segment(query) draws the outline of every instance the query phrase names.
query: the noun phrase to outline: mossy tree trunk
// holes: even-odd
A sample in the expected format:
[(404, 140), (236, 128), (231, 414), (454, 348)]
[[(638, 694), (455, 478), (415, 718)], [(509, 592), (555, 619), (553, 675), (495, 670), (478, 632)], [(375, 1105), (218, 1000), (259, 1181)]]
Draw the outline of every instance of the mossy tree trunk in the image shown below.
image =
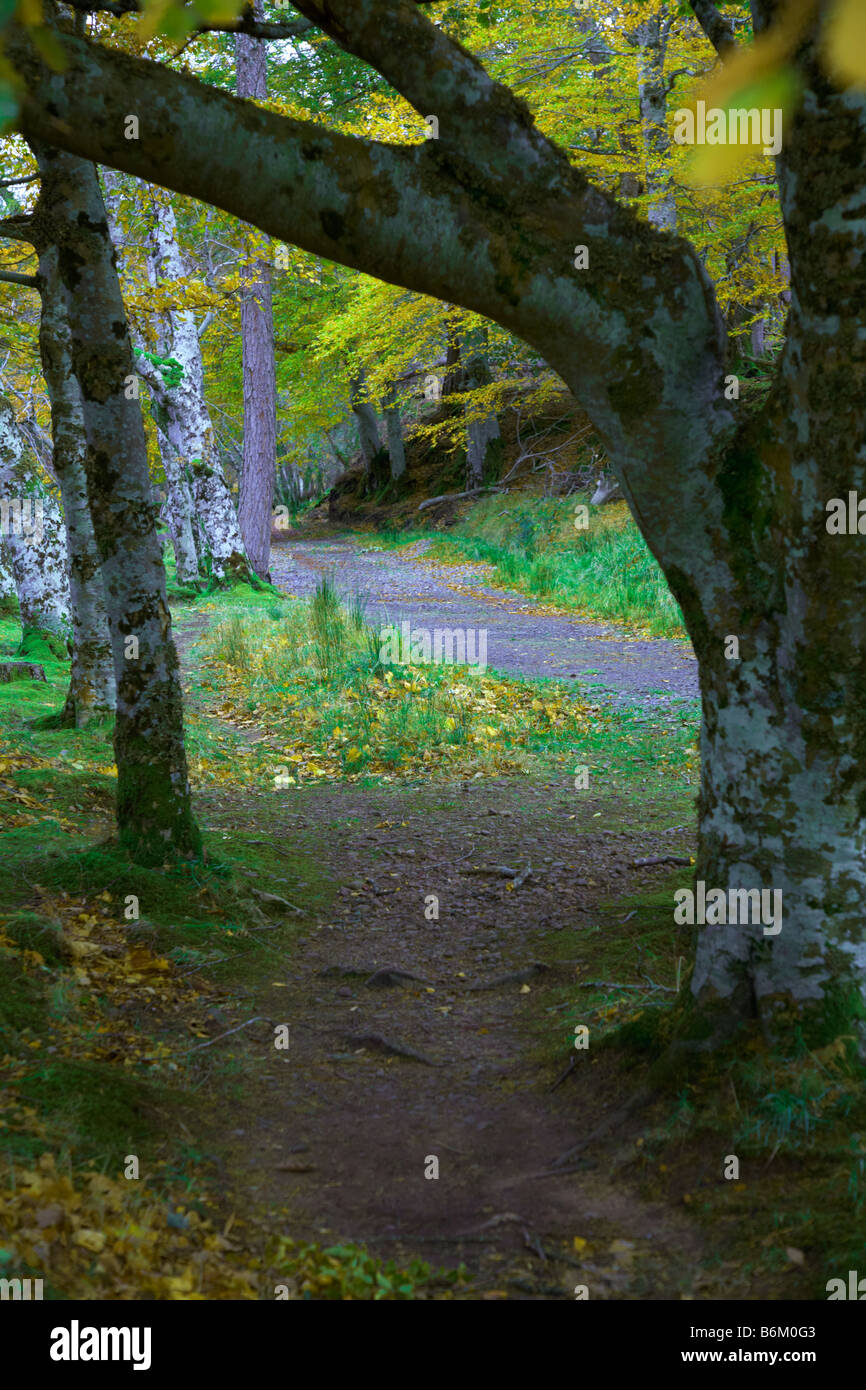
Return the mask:
[(81, 390), (73, 371), (70, 350), (70, 333), (59, 275), (57, 246), (49, 244), (38, 246), (41, 303), (40, 350), (43, 373), (51, 404), (54, 472), (60, 487), (67, 536), (73, 643), (70, 682), (61, 721), (82, 728), (95, 717), (115, 715), (116, 683), (101, 563), (89, 511), (85, 465), (86, 442)]
[(57, 657), (66, 657), (71, 633), (66, 535), (60, 505), (39, 476), (28, 445), (16, 422), (13, 408), (7, 397), (0, 397), (0, 526), (3, 532), (4, 550), (16, 585), (22, 630), (19, 655), (38, 659), (46, 647)]
[(80, 388), (86, 439), (84, 463), (92, 524), (102, 565), (117, 688), (117, 710), (114, 744), (118, 772), (117, 818), (120, 841), (140, 863), (158, 863), (177, 854), (190, 855), (200, 851), (200, 836), (193, 818), (184, 742), (181, 686), (167, 603), (161, 547), (156, 533), (143, 425), (138, 398), (128, 398), (125, 387), (133, 377), (132, 355), (109, 231), (95, 164), (38, 144), (34, 145), (44, 183), (36, 211), (40, 241), (57, 244), (59, 274), (70, 332), (70, 356)]

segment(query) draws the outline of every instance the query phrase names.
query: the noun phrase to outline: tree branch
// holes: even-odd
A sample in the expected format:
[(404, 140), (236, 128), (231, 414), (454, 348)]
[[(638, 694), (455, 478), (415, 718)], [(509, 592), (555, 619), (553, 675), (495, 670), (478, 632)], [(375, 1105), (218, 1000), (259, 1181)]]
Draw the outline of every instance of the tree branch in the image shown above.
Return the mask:
[(689, 0), (689, 4), (698, 23), (720, 57), (728, 57), (737, 46), (731, 21), (719, 12), (713, 0)]
[(10, 271), (0, 270), (0, 281), (34, 288), (38, 288), (38, 281), (36, 276), (27, 274)]
[[(724, 400), (725, 331), (708, 275), (691, 245), (661, 234), (573, 169), (566, 155), (538, 132), (525, 106), (405, 0), (328, 0), (327, 31), (395, 84), (419, 110), (440, 114), (440, 139), (402, 147), (365, 140), (263, 109), (166, 67), (56, 30), (65, 70), (50, 70), (18, 22), (4, 30), (5, 54), (23, 78), (22, 133), (218, 207), (282, 241), (387, 281), (492, 318), (528, 342), (568, 383), (600, 435), (632, 506), (664, 540), (669, 555), (691, 564), (697, 531), (710, 549), (721, 520), (721, 503), (702, 483), (700, 464), (734, 428), (734, 413)], [(140, 112), (140, 139), (126, 139), (124, 115)], [(298, 0), (297, 8), (327, 23), (314, 0)], [(587, 268), (576, 264), (575, 244), (587, 247)]]
[[(250, 11), (246, 11), (237, 20), (223, 23), (203, 23), (196, 25), (193, 35), (207, 33), (239, 33), (265, 40), (291, 40), (313, 32), (316, 26), (307, 19), (300, 19), (284, 23), (256, 21)], [(63, 0), (72, 8), (80, 13), (106, 13), (116, 18), (131, 14), (139, 14), (143, 10), (138, 0)]]

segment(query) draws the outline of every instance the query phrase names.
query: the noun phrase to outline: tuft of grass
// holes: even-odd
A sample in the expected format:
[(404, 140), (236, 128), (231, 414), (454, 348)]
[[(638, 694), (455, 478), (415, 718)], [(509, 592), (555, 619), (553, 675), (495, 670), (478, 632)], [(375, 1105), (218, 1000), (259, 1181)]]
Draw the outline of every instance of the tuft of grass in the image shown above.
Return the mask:
[(250, 668), (252, 655), (248, 639), (247, 631), (239, 614), (232, 614), (224, 623), (220, 624), (216, 630), (213, 641), (215, 655), (228, 666), (246, 670)]
[[(517, 494), (513, 497), (497, 496), (485, 498), (472, 505), (462, 519), (448, 533), (434, 533), (429, 556), (448, 562), (475, 561), (491, 566), (498, 581), (561, 607), (597, 617), (642, 626), (650, 636), (685, 637), (683, 618), (662, 571), (632, 519), (625, 501), (589, 509), (589, 527), (576, 530), (576, 506), (589, 504), (585, 495), (552, 500)], [(380, 535), (375, 542), (388, 549), (430, 536), (430, 531)]]

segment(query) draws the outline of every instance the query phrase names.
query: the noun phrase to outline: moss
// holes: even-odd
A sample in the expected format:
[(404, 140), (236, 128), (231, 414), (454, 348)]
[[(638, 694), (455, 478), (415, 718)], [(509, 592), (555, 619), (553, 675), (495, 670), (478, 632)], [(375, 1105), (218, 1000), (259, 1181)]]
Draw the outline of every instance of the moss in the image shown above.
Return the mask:
[(50, 660), (65, 660), (68, 656), (68, 646), (65, 638), (45, 630), (28, 629), (24, 633), (15, 654), (19, 659), (35, 662)]
[(19, 1087), (22, 1098), (63, 1126), (80, 1159), (110, 1160), (119, 1167), (128, 1152), (141, 1154), (152, 1149), (154, 1134), (152, 1107), (165, 1098), (166, 1088), (156, 1086), (139, 1076), (127, 1076), (114, 1064), (51, 1058), (26, 1078)]

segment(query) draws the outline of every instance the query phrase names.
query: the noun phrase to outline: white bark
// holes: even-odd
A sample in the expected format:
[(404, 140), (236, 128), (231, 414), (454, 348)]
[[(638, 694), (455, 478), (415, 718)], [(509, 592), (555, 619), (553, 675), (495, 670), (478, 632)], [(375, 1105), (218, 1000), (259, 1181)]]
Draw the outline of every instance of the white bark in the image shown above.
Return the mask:
[(670, 158), (670, 139), (667, 127), (667, 99), (664, 74), (664, 66), (670, 22), (655, 14), (637, 27), (639, 104), (646, 165), (646, 189), (651, 199), (648, 214), (650, 224), (662, 230), (676, 232), (677, 214), (673, 191)]
[[(166, 316), (169, 326), (169, 355), (182, 365), (182, 377), (177, 385), (167, 389), (154, 371), (146, 375), (164, 414), (164, 431), (182, 470), (188, 470), (197, 508), (204, 527), (213, 574), (217, 578), (247, 578), (248, 566), (235, 509), (224, 478), (215, 442), (213, 428), (204, 395), (202, 358), (194, 314), (190, 311), (170, 310)], [(148, 192), (151, 208), (151, 237), (155, 270), (161, 282), (181, 281), (187, 275), (180, 251), (174, 212), (168, 193), (152, 187)], [(144, 365), (139, 357), (137, 364), (144, 375)]]
[[(176, 578), (182, 584), (195, 584), (199, 576), (199, 561), (194, 528), (195, 501), (188, 471), (180, 464), (175, 450), (165, 434), (164, 384), (157, 368), (142, 356), (148, 345), (130, 324), (130, 334), (138, 372), (151, 388), (151, 412), (156, 428), (158, 445), (166, 483), (165, 513), (175, 557)], [(119, 179), (115, 171), (106, 168), (101, 171), (105, 190), (105, 203), (111, 237), (119, 263), (124, 262), (125, 242), (120, 221), (121, 192)], [(164, 315), (157, 315), (157, 351), (160, 356), (172, 356), (170, 327)], [(147, 257), (148, 279), (155, 289), (158, 281), (153, 255)]]
[(17, 426), (12, 406), (5, 397), (0, 397), (0, 509), (5, 551), (16, 584), (22, 629), (22, 654), (26, 654), (27, 641), (35, 636), (47, 640), (58, 655), (63, 655), (70, 638), (70, 611), (66, 536), (60, 505), (39, 478), (34, 464), (29, 459), (29, 448)]

